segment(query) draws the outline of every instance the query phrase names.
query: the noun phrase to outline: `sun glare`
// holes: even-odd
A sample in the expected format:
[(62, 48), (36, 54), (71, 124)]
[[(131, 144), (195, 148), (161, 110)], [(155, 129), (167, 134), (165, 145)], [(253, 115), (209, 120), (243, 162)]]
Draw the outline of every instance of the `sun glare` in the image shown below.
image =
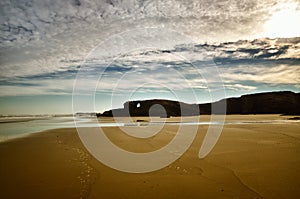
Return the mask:
[(289, 3), (285, 3), (278, 5), (277, 5), (272, 9), (274, 13), (271, 16), (269, 20), (265, 23), (264, 28), (265, 36), (270, 38), (283, 37), (287, 38), (300, 36), (300, 10), (296, 10), (298, 5), (296, 2), (291, 2)]

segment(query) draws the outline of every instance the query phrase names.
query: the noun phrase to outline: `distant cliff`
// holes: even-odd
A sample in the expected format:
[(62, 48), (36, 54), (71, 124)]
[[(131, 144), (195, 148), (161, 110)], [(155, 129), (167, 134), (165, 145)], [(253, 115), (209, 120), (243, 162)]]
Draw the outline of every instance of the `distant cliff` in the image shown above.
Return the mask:
[(223, 109), (218, 110), (218, 107), (222, 107), (226, 103), (226, 114), (279, 114), (300, 115), (300, 93), (295, 93), (288, 91), (284, 91), (280, 92), (273, 92), (244, 95), (240, 97), (223, 99), (217, 102), (202, 104), (189, 104), (177, 101), (157, 99), (138, 101), (131, 101), (124, 103), (124, 108), (106, 111), (102, 114), (97, 114), (97, 116), (105, 116), (109, 117), (116, 116), (158, 116), (162, 117), (179, 116), (191, 116), (203, 114), (211, 114), (212, 107), (217, 107), (217, 108), (213, 113), (217, 114), (224, 113)]

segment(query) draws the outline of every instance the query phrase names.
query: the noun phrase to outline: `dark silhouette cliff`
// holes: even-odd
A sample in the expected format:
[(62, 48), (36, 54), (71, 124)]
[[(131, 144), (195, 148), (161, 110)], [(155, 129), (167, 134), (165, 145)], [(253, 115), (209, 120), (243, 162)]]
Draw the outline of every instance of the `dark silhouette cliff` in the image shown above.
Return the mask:
[(181, 102), (169, 100), (165, 100), (155, 99), (154, 100), (132, 101), (131, 101), (124, 103), (124, 108), (122, 109), (115, 109), (107, 111), (106, 111), (102, 114), (100, 116), (135, 116), (158, 116), (162, 117), (179, 116), (188, 116), (199, 115), (199, 105), (197, 104), (189, 104)]
[(223, 99), (217, 102), (201, 104), (189, 104), (177, 101), (157, 99), (138, 101), (131, 101), (124, 103), (124, 108), (106, 111), (102, 114), (98, 114), (98, 116), (105, 116), (109, 117), (116, 116), (158, 116), (162, 117), (179, 116), (191, 116), (203, 114), (221, 114), (225, 112), (224, 105), (226, 106), (226, 114), (277, 114), (300, 115), (300, 93), (295, 93), (288, 91), (283, 91), (281, 92), (273, 92), (263, 93), (244, 95), (240, 97)]

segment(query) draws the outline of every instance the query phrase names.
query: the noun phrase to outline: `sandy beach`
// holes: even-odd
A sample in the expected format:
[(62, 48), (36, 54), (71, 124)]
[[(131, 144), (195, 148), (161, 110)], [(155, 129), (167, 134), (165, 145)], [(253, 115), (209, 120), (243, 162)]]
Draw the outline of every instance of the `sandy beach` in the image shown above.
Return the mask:
[[(237, 124), (225, 124), (222, 134), (217, 144), (209, 155), (203, 159), (198, 159), (198, 153), (207, 129), (208, 125), (200, 125), (197, 135), (191, 146), (182, 157), (170, 165), (160, 170), (148, 173), (138, 174), (124, 173), (108, 167), (98, 161), (86, 150), (78, 136), (76, 129), (72, 128), (50, 130), (21, 138), (10, 140), (0, 143), (0, 155), (1, 159), (0, 170), (1, 183), (0, 198), (83, 198), (130, 199), (155, 198), (159, 199), (184, 198), (194, 199), (205, 198), (268, 198), (272, 199), (287, 198), (300, 198), (300, 122), (278, 123), (264, 123), (259, 121), (276, 120), (285, 120), (293, 116), (265, 115), (233, 115), (227, 116), (226, 121), (254, 121), (253, 123)], [(103, 127), (104, 132), (111, 141), (123, 149), (134, 152), (148, 152), (156, 150), (162, 147), (172, 139), (176, 133), (178, 125), (166, 126), (154, 137), (143, 139), (134, 138), (125, 134), (117, 127)], [(204, 120), (209, 120), (209, 116), (205, 116)], [(139, 126), (127, 128), (144, 128)]]

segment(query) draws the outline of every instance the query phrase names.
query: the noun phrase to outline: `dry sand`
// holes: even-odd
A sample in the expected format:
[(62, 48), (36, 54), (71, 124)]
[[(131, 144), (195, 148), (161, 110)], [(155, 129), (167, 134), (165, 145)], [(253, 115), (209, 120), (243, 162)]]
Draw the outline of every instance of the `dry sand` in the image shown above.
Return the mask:
[[(137, 174), (124, 173), (107, 167), (92, 157), (83, 146), (77, 134), (75, 129), (63, 129), (47, 131), (29, 136), (0, 143), (0, 155), (1, 159), (0, 170), (1, 185), (0, 190), (0, 198), (10, 199), (17, 198), (103, 198), (107, 199), (178, 198), (263, 198), (300, 198), (300, 122), (285, 124), (269, 124), (265, 123), (237, 124), (231, 124), (225, 125), (219, 141), (211, 153), (205, 158), (200, 160), (197, 155), (208, 126), (199, 126), (198, 134), (188, 151), (179, 159), (163, 169), (151, 173)], [(142, 140), (125, 135), (116, 127), (103, 128), (110, 140), (122, 148), (136, 152), (144, 152), (156, 150), (171, 140), (178, 127), (174, 126), (165, 126), (162, 131), (154, 137)], [(255, 120), (259, 121), (273, 119), (287, 119), (277, 115), (263, 116), (229, 116), (226, 120)], [(144, 128), (142, 127), (129, 127), (133, 128)]]

